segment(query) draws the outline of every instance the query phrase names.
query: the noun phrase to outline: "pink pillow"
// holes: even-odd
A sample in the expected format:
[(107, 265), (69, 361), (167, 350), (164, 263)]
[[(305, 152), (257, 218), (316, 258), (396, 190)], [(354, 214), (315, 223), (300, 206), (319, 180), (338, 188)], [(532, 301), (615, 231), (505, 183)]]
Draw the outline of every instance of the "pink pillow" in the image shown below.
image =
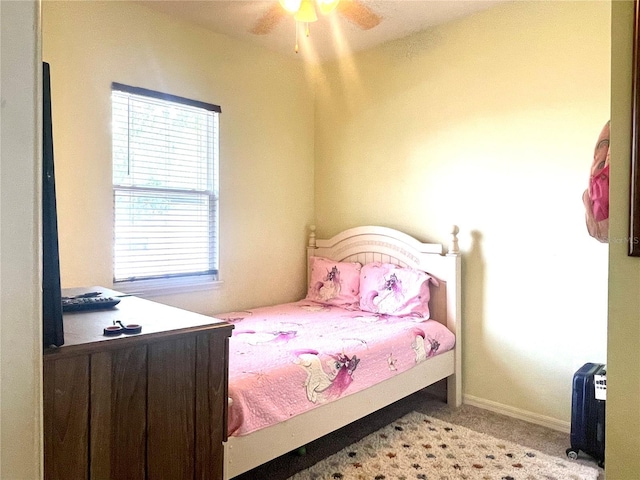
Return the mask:
[(416, 314), (425, 318), (429, 318), (430, 281), (436, 285), (438, 281), (423, 271), (387, 263), (374, 262), (364, 265), (361, 270), (360, 293), (360, 309), (368, 312), (398, 316)]
[(323, 257), (309, 257), (311, 271), (308, 291), (306, 299), (327, 305), (344, 306), (357, 306), (359, 301), (360, 272), (362, 265), (356, 262), (338, 262), (327, 259)]

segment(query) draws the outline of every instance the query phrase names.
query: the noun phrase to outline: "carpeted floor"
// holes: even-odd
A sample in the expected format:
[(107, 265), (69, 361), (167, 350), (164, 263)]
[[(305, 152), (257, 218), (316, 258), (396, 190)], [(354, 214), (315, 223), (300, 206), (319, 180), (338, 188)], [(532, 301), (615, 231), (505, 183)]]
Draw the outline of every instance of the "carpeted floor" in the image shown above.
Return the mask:
[(385, 427), (348, 446), (336, 454), (293, 476), (289, 480), (442, 480), (449, 479), (482, 480), (498, 479), (505, 480), (597, 480), (599, 470), (570, 460), (546, 455), (539, 451), (494, 437), (414, 411), (394, 421)]
[[(566, 460), (566, 450), (569, 446), (569, 435), (564, 433), (464, 404), (459, 409), (453, 409), (443, 402), (443, 394), (442, 385), (437, 385), (429, 389), (421, 391), (386, 408), (351, 424), (306, 446), (306, 455), (291, 453), (283, 456), (235, 478), (234, 480), (287, 480), (296, 473), (306, 469), (409, 413), (414, 411), (511, 442)], [(597, 462), (586, 455), (581, 454), (578, 463), (597, 468)], [(604, 480), (604, 471), (600, 469), (599, 480)]]

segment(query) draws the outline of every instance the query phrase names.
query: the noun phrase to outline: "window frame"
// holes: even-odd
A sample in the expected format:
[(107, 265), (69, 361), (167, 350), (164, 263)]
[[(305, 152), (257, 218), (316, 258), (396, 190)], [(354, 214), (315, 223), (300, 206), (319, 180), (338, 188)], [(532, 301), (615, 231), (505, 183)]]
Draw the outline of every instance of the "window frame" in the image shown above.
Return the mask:
[[(219, 239), (219, 210), (220, 206), (219, 183), (219, 134), (219, 115), (216, 122), (218, 127), (213, 140), (216, 153), (213, 160), (213, 190), (215, 194), (214, 224), (213, 241), (216, 248), (216, 264), (217, 268), (213, 273), (180, 275), (172, 274), (154, 278), (116, 281), (115, 276), (115, 203), (116, 189), (122, 189), (122, 185), (117, 187), (112, 178), (112, 193), (114, 201), (114, 214), (113, 221), (114, 247), (112, 263), (113, 271), (112, 280), (114, 288), (125, 293), (134, 293), (140, 296), (148, 296), (207, 290), (219, 287), (222, 283), (219, 279), (220, 244)], [(111, 86), (111, 93), (120, 92), (143, 96), (197, 108), (220, 114), (221, 110), (220, 106), (179, 96), (139, 87), (135, 87), (119, 83), (113, 82)], [(112, 151), (112, 169), (114, 166), (114, 160)], [(113, 97), (111, 97), (111, 106), (113, 110)], [(111, 138), (113, 143), (114, 138), (112, 130)], [(138, 187), (141, 192), (145, 187)], [(138, 190), (134, 186), (132, 190)]]

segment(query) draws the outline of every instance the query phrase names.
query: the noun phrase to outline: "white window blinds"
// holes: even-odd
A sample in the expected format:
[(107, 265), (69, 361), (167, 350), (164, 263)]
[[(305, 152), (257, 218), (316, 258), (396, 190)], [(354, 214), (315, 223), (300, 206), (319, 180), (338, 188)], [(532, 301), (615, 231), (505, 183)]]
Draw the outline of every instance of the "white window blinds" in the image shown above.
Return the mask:
[(218, 132), (220, 107), (134, 87), (113, 84), (112, 91), (113, 182), (114, 206), (114, 282), (200, 275), (218, 276)]

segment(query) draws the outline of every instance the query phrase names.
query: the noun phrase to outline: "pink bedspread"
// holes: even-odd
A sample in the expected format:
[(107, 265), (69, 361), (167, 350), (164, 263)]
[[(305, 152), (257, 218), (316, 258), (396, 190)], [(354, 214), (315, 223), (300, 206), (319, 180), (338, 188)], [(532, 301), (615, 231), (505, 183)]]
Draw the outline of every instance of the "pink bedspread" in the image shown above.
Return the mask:
[(455, 343), (454, 335), (441, 323), (416, 317), (395, 317), (320, 305), (306, 300), (292, 303), (218, 315), (235, 326), (230, 342), (229, 391), (232, 403), (229, 409), (229, 435), (241, 436), (285, 420), (339, 397), (357, 392), (408, 369), (430, 357), (452, 349)]

